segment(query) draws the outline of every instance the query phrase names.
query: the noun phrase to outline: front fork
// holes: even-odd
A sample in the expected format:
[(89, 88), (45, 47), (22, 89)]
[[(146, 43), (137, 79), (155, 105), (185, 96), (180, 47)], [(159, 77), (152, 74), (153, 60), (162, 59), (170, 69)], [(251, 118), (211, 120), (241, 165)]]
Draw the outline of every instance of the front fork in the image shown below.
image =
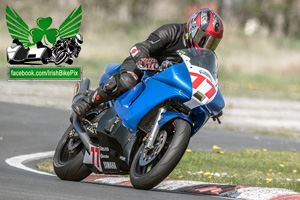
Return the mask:
[(164, 107), (161, 107), (159, 110), (153, 125), (153, 127), (149, 135), (148, 135), (146, 139), (147, 141), (145, 147), (147, 149), (152, 149), (156, 138), (158, 133), (159, 133), (160, 126), (159, 125), (159, 120), (163, 119), (162, 118), (162, 114), (168, 110)]

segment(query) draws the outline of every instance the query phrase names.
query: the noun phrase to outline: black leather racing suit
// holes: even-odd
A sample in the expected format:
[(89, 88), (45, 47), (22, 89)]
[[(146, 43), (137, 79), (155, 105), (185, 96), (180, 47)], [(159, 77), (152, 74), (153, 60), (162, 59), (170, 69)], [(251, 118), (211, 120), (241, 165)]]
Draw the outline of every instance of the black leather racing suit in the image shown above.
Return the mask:
[(75, 41), (75, 39), (71, 38), (60, 38), (55, 44), (52, 48), (54, 49), (51, 51), (57, 51), (57, 49), (61, 48), (65, 50), (69, 49), (72, 53), (72, 55), (73, 55), (77, 58), (81, 50), (81, 48)]
[(100, 97), (104, 102), (119, 97), (123, 93), (135, 86), (140, 80), (143, 74), (143, 72), (136, 67), (136, 63), (139, 59), (144, 58), (156, 58), (159, 64), (166, 60), (177, 62), (181, 62), (181, 58), (176, 52), (177, 50), (187, 48), (185, 37), (186, 22), (183, 24), (172, 24), (164, 25), (159, 28), (150, 34), (147, 40), (138, 43), (133, 46), (130, 51), (130, 56), (125, 59), (121, 66), (120, 73), (117, 75), (113, 76), (101, 87), (103, 91), (100, 92)]
[(65, 51), (68, 52), (68, 60), (66, 61), (72, 62), (67, 64), (69, 64), (73, 63), (73, 59), (72, 57), (73, 55), (77, 58), (81, 50), (81, 48), (75, 41), (75, 39), (71, 38), (60, 38), (51, 49), (52, 51), (52, 61), (54, 61), (57, 65), (64, 61), (63, 60), (59, 60), (58, 62), (57, 58), (61, 53)]
[(181, 62), (181, 57), (175, 52), (180, 49), (188, 48), (186, 42), (185, 38), (186, 28), (186, 23), (181, 24), (170, 24), (164, 25), (158, 28), (158, 29), (151, 33), (147, 40), (138, 43), (133, 46), (130, 51), (130, 57), (126, 58), (122, 65), (120, 74), (127, 71), (139, 71), (136, 73), (140, 78), (141, 71), (136, 67), (135, 63), (142, 58), (156, 58), (159, 64), (166, 60), (177, 62)]
[(100, 104), (109, 100), (115, 99), (128, 90), (135, 86), (140, 80), (143, 74), (141, 70), (136, 67), (136, 62), (142, 58), (156, 58), (160, 65), (163, 61), (167, 60), (175, 62), (181, 62), (181, 57), (175, 52), (180, 49), (188, 48), (185, 38), (186, 31), (186, 23), (182, 24), (170, 24), (164, 25), (158, 28), (158, 29), (151, 33), (147, 40), (138, 43), (133, 46), (130, 51), (130, 56), (125, 59), (121, 66), (120, 73), (109, 78), (109, 80), (105, 83), (99, 87), (88, 96), (79, 101), (72, 106), (73, 110), (80, 116), (86, 115), (84, 114), (91, 106), (95, 106)]

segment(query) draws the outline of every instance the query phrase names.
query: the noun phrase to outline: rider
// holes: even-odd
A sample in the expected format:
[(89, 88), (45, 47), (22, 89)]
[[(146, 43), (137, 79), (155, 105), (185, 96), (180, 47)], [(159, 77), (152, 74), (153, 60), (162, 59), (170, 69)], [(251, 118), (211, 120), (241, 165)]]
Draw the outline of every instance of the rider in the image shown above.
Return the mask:
[(90, 94), (80, 99), (72, 105), (72, 108), (77, 115), (81, 117), (84, 117), (87, 111), (91, 108), (107, 101), (115, 99), (128, 90), (135, 86), (140, 81), (144, 71), (150, 71), (154, 73), (159, 72), (158, 66), (162, 64), (163, 61), (167, 60), (173, 62), (181, 62), (181, 57), (175, 52), (178, 50), (192, 47), (209, 49), (215, 51), (223, 35), (223, 24), (221, 18), (216, 13), (206, 7), (205, 9), (200, 9), (191, 16), (187, 23), (179, 24), (171, 24), (163, 25), (152, 33), (150, 35), (147, 40), (135, 44), (130, 50), (130, 56), (125, 59), (121, 66), (119, 74), (113, 75), (103, 84)]
[(65, 62), (72, 65), (73, 61), (72, 55), (73, 55), (77, 58), (81, 50), (81, 45), (83, 42), (83, 36), (80, 34), (76, 34), (75, 39), (71, 38), (60, 38), (55, 44), (52, 48), (52, 54), (54, 58), (58, 56), (61, 50), (68, 50), (68, 48), (71, 52), (71, 55), (67, 61)]

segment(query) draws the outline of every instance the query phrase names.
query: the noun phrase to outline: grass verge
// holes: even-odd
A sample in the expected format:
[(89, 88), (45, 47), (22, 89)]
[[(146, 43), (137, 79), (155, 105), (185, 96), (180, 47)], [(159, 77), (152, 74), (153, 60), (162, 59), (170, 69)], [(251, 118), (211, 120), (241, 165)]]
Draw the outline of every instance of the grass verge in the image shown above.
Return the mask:
[[(275, 151), (247, 149), (236, 151), (222, 151), (220, 147), (214, 146), (212, 151), (192, 151), (188, 149), (180, 162), (172, 173), (166, 179), (183, 180), (191, 180), (216, 183), (221, 183), (233, 185), (238, 185), (258, 187), (281, 188), (289, 189), (300, 193), (300, 169), (299, 165), (300, 159), (300, 152), (292, 151)], [(52, 160), (46, 160), (38, 164), (38, 167), (43, 170), (53, 173)]]
[(300, 100), (300, 80), (299, 76), (282, 76), (270, 73), (259, 72), (253, 73), (238, 72), (234, 73), (228, 71), (228, 70), (220, 68), (219, 75), (219, 87), (223, 94), (235, 96), (245, 96), (254, 98), (255, 97), (269, 99), (281, 99)]
[[(205, 126), (206, 128), (213, 129), (225, 130), (237, 132), (248, 133), (252, 133), (262, 135), (276, 136), (290, 138), (300, 139), (300, 137), (299, 133), (295, 130), (293, 130), (285, 128), (260, 128), (250, 127), (237, 126), (227, 125), (224, 123), (223, 122), (221, 127), (220, 125), (214, 122), (210, 122), (210, 120)], [(221, 120), (222, 122), (222, 117)]]
[(55, 174), (54, 173), (53, 162), (52, 158), (51, 160), (49, 159), (45, 160), (44, 160), (38, 163), (37, 166), (39, 169), (47, 172)]
[(169, 175), (168, 179), (176, 179), (193, 180), (206, 182), (231, 184), (232, 185), (241, 185), (246, 186), (261, 187), (284, 188), (299, 192), (300, 192), (300, 168), (299, 170), (300, 153), (293, 151), (275, 151), (247, 149), (243, 150), (226, 152), (217, 147), (216, 146), (214, 151), (193, 151), (187, 150), (187, 151), (178, 165), (173, 172)]

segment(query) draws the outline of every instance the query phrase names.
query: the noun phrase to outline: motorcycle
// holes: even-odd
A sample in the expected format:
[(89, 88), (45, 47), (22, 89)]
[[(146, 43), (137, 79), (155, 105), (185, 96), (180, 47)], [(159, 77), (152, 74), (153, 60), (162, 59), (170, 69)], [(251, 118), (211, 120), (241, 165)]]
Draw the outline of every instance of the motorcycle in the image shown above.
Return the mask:
[(73, 61), (72, 56), (75, 55), (76, 51), (76, 48), (74, 46), (70, 45), (66, 46), (65, 48), (65, 46), (57, 47), (52, 47), (52, 55), (48, 60), (48, 62), (53, 62), (57, 65), (58, 65), (64, 62), (70, 65), (74, 62)]
[[(84, 179), (92, 172), (99, 174), (130, 174), (130, 179), (133, 186), (138, 189), (151, 189), (164, 180), (174, 169), (185, 152), (191, 137), (199, 131), (211, 117), (217, 118), (225, 105), (222, 95), (218, 87), (217, 68), (217, 59), (214, 53), (209, 50), (192, 48), (177, 51), (184, 62), (172, 65), (160, 73), (154, 74), (145, 72), (141, 82), (115, 100), (101, 104), (88, 112), (85, 118), (73, 117), (72, 123), (58, 143), (53, 160), (55, 172), (59, 178), (64, 180), (79, 181)], [(90, 82), (87, 78), (75, 84), (75, 94), (73, 102), (90, 92)], [(119, 72), (120, 64), (108, 64), (100, 80), (100, 85), (106, 82), (110, 76)]]

